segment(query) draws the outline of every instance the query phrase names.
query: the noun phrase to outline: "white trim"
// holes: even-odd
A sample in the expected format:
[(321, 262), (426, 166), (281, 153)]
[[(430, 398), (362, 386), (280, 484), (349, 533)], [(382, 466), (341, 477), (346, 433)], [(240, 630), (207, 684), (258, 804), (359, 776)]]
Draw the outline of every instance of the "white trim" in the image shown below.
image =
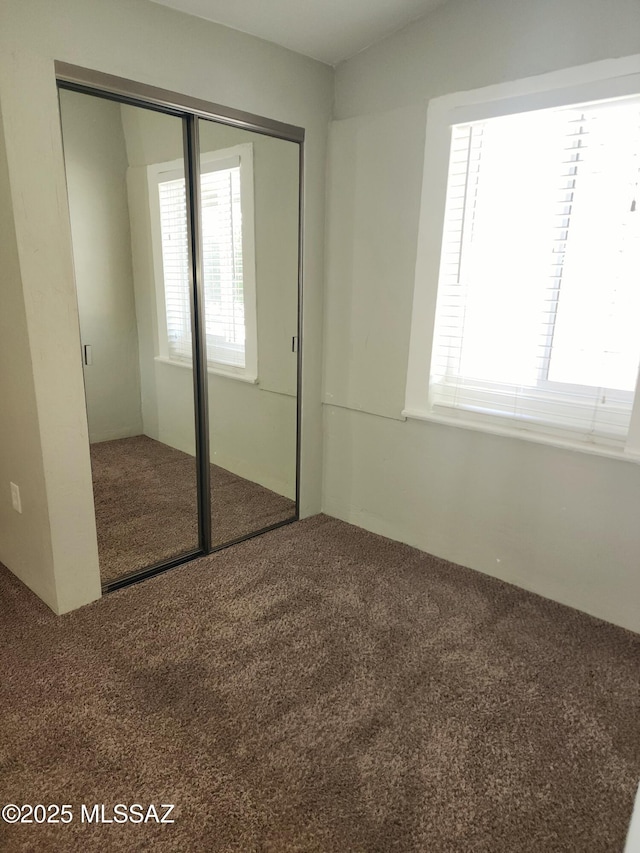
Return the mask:
[[(217, 366), (210, 362), (207, 369), (208, 374), (222, 376), (255, 385), (258, 384), (258, 376), (237, 372), (232, 372), (233, 368), (230, 366), (225, 366), (221, 365)], [(157, 362), (170, 365), (184, 369), (192, 370), (192, 364), (188, 362), (183, 362), (164, 356), (155, 356), (154, 359)], [(235, 368), (239, 371), (242, 369)]]
[(160, 356), (168, 358), (168, 335), (165, 306), (161, 232), (159, 225), (161, 218), (158, 186), (161, 174), (168, 180), (174, 178), (184, 178), (184, 167), (183, 160), (179, 159), (166, 164), (153, 164), (146, 167), (147, 188), (147, 195), (149, 207), (149, 227), (151, 243), (155, 300), (158, 352)]
[(550, 89), (493, 100), (487, 103), (474, 103), (456, 107), (451, 110), (451, 124), (462, 124), (526, 112), (555, 109), (568, 105), (584, 105), (606, 100), (629, 98), (637, 95), (640, 90), (640, 73), (618, 77), (596, 80), (577, 85)]
[[(533, 95), (531, 110), (543, 108), (535, 103), (536, 96), (542, 93), (548, 93), (550, 106), (554, 106), (553, 97), (559, 91), (569, 91), (577, 87), (582, 90), (578, 100), (589, 99), (585, 87), (589, 84), (596, 84), (593, 91), (598, 92), (601, 83), (608, 80), (611, 84), (613, 98), (617, 94), (615, 88), (619, 79), (640, 74), (640, 53), (627, 57), (598, 61), (503, 83), (495, 84), (477, 89), (448, 94), (431, 100), (428, 108), (434, 105), (447, 112), (477, 104), (487, 105), (509, 98), (520, 98)], [(597, 97), (605, 98), (605, 94), (600, 93)]]
[[(424, 165), (418, 235), (409, 355), (403, 415), (409, 417), (530, 440), (621, 459), (640, 458), (640, 414), (633, 418), (626, 452), (603, 444), (597, 445), (518, 428), (496, 426), (484, 420), (480, 423), (463, 413), (460, 419), (436, 414), (428, 403), (430, 368), (432, 355), (449, 161), (451, 125), (512, 113), (544, 109), (617, 97), (627, 97), (640, 91), (640, 54), (632, 56), (582, 65), (520, 80), (443, 96), (430, 101), (427, 112)], [(640, 398), (636, 395), (636, 409), (640, 408)]]
[(601, 444), (573, 440), (548, 433), (535, 431), (524, 427), (520, 428), (506, 425), (500, 425), (489, 420), (478, 421), (468, 417), (462, 418), (417, 410), (403, 409), (402, 414), (405, 418), (461, 428), (508, 438), (516, 438), (562, 449), (575, 450), (593, 455), (616, 459), (622, 461), (630, 461), (640, 465), (640, 452), (634, 451), (629, 448), (624, 448)]

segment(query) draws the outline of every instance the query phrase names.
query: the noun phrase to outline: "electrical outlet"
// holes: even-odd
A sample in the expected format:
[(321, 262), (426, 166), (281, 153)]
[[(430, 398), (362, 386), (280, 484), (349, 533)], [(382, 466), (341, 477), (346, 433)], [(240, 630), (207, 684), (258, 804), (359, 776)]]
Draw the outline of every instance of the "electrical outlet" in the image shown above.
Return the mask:
[(21, 499), (19, 487), (15, 483), (11, 482), (10, 484), (12, 503), (13, 508), (17, 513), (22, 513)]

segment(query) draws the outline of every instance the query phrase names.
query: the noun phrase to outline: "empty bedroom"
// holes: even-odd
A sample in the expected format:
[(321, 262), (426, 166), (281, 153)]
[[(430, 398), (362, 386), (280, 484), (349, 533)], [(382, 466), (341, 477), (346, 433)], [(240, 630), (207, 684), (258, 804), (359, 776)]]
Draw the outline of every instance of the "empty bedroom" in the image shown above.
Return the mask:
[(640, 5), (637, 0), (356, 0), (349, 3), (246, 0), (2, 0), (0, 15), (0, 850), (328, 853), (497, 853), (639, 853), (640, 844), (640, 642)]

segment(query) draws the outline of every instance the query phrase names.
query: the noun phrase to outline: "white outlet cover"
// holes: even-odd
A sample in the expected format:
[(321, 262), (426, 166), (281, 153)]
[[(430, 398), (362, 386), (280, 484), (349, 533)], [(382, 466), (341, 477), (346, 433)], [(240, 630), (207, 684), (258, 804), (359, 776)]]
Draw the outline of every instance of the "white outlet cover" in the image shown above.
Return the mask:
[(19, 513), (22, 513), (21, 500), (19, 487), (15, 483), (11, 482), (10, 484), (12, 503), (13, 509)]

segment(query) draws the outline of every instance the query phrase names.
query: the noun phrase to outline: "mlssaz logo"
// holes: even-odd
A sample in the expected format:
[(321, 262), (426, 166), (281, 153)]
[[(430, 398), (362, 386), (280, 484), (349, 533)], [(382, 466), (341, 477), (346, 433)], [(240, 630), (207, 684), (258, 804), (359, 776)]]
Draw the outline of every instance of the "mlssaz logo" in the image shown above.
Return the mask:
[(111, 807), (100, 804), (96, 804), (90, 807), (85, 805), (81, 805), (81, 819), (83, 823), (112, 824), (125, 823), (140, 824), (145, 823), (170, 824), (175, 822), (170, 816), (176, 806), (172, 804), (162, 804), (158, 806), (152, 804), (145, 806), (136, 803), (131, 805), (117, 804)]

